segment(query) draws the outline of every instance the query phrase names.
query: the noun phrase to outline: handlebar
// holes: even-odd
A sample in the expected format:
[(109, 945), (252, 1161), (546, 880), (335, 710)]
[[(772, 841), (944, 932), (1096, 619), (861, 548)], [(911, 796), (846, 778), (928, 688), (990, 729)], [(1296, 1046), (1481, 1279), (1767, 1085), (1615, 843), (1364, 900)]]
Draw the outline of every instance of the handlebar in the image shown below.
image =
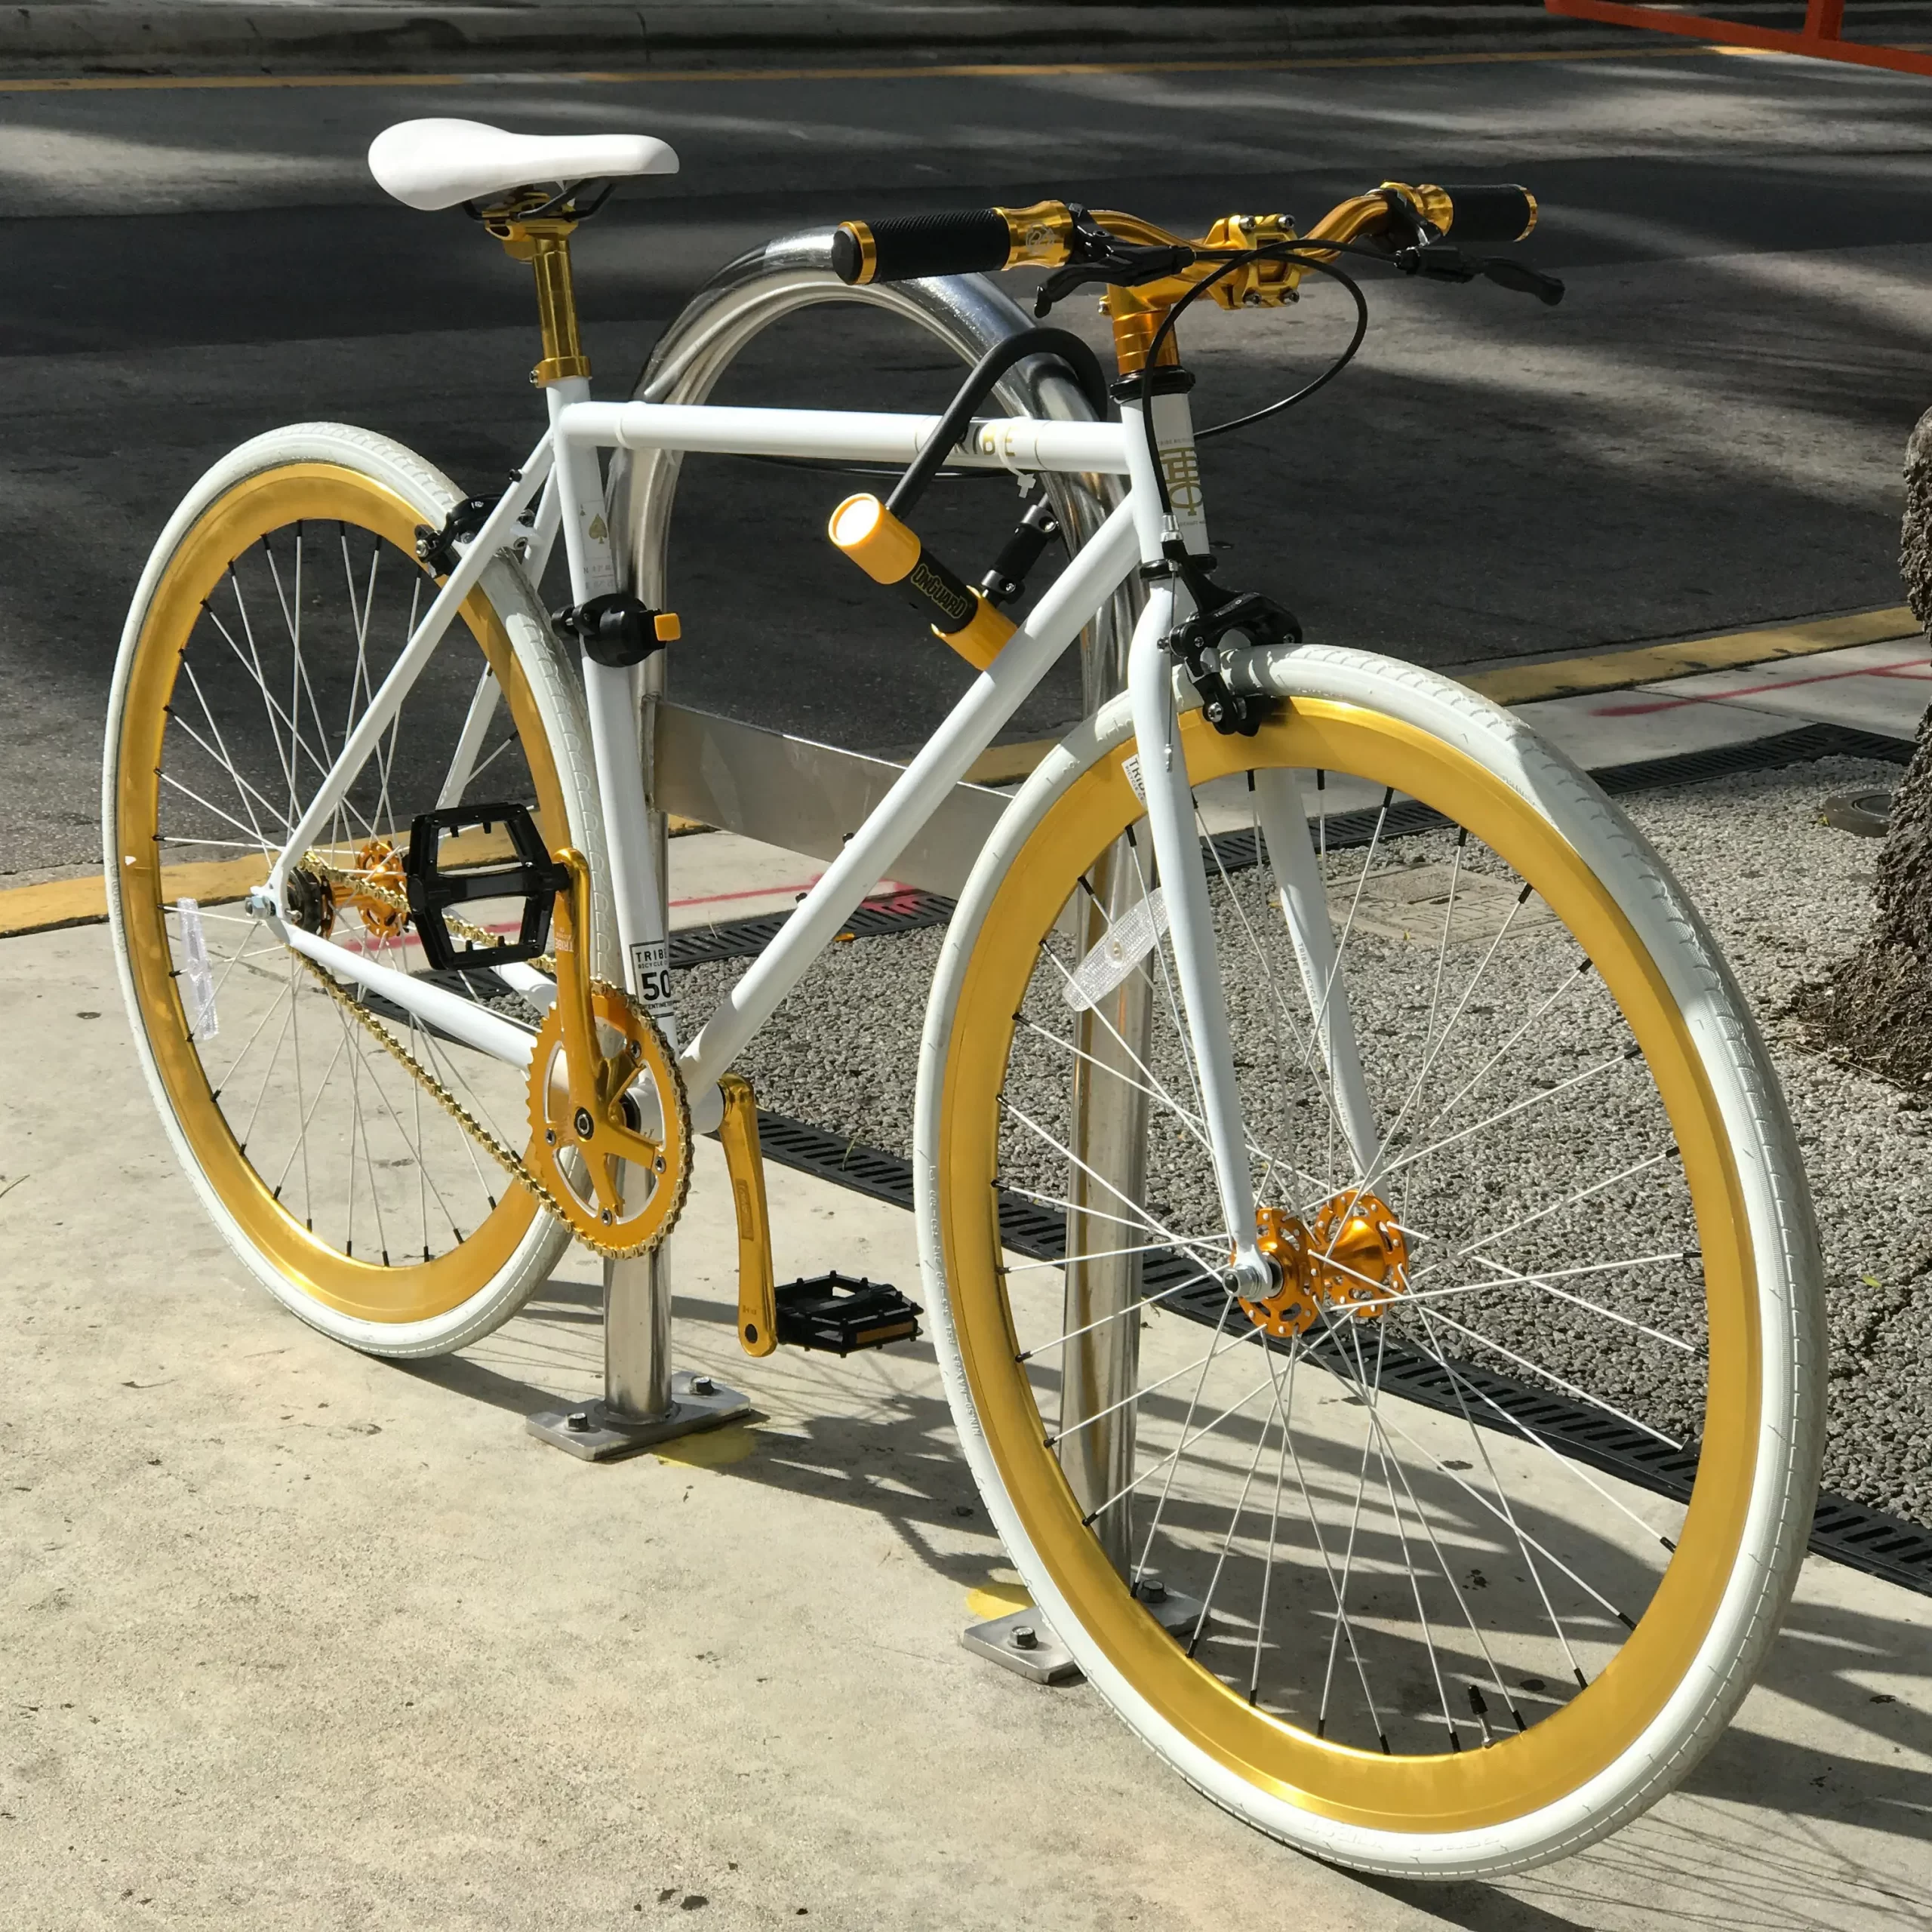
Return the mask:
[(1535, 227), (1540, 212), (1534, 196), (1521, 186), (1479, 184), (1445, 187), (1439, 191), (1450, 199), (1451, 221), (1441, 226), (1452, 227), (1457, 240), (1466, 244), (1508, 245), (1526, 239)]
[[(1387, 182), (1374, 192), (1343, 202), (1301, 237), (1282, 216), (1226, 216), (1192, 244), (1130, 214), (1097, 210), (1090, 219), (1121, 242), (1175, 251), (1168, 271), (1180, 291), (1204, 278), (1214, 263), (1193, 272), (1195, 250), (1252, 249), (1272, 242), (1300, 242), (1306, 260), (1309, 242), (1349, 243), (1394, 226), (1411, 238), (1420, 225), (1438, 238), (1454, 229), (1458, 241), (1478, 245), (1514, 242), (1526, 238), (1536, 225), (1538, 205), (1527, 189), (1514, 185), (1420, 186)], [(844, 223), (833, 232), (832, 266), (843, 282), (855, 285), (1005, 269), (1026, 264), (1054, 268), (1069, 260), (1069, 242), (1084, 213), (1060, 202), (1043, 202), (1022, 209), (995, 208)], [(1300, 280), (1300, 266), (1278, 258), (1217, 283), (1211, 292), (1226, 307), (1281, 300)]]

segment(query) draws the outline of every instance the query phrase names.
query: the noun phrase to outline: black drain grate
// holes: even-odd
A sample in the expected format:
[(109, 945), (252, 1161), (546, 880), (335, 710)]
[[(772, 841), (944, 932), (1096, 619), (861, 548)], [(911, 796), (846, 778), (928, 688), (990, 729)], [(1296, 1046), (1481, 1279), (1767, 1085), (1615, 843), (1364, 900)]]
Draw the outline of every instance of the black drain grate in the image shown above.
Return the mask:
[(909, 1209), (912, 1205), (911, 1166), (898, 1157), (781, 1115), (761, 1109), (758, 1118), (759, 1141), (763, 1156), (785, 1166), (810, 1173), (875, 1198)]
[[(1620, 797), (1676, 785), (1713, 782), (1724, 777), (1841, 756), (1904, 764), (1910, 757), (1912, 742), (1832, 724), (1816, 724), (1744, 743), (1591, 769), (1590, 775), (1607, 794)], [(1381, 820), (1380, 839), (1386, 841), (1444, 827), (1450, 823), (1441, 814), (1414, 800), (1403, 799), (1386, 808), (1364, 808), (1331, 815), (1324, 820), (1322, 837), (1328, 851), (1352, 849), (1370, 843)], [(1257, 863), (1257, 836), (1251, 828), (1217, 835), (1210, 841), (1223, 866), (1231, 872)]]
[[(669, 943), (672, 965), (680, 969), (718, 961), (755, 956), (768, 946), (789, 916), (787, 911), (674, 931)], [(860, 938), (894, 934), (948, 922), (955, 902), (937, 894), (910, 889), (881, 899), (867, 900), (848, 920), (845, 930)]]
[(1611, 795), (1623, 795), (1672, 785), (1706, 782), (1735, 774), (1770, 770), (1836, 755), (1903, 764), (1910, 759), (1912, 741), (1839, 724), (1819, 723), (1734, 745), (1672, 755), (1591, 771), (1591, 777)]
[[(1381, 1384), (1417, 1404), (1520, 1438), (1531, 1438), (1560, 1454), (1651, 1492), (1681, 1502), (1688, 1498), (1698, 1465), (1694, 1448), (1678, 1449), (1598, 1411), (1488, 1368), (1426, 1356), (1392, 1343), (1382, 1352)], [(1925, 1595), (1932, 1595), (1932, 1533), (1887, 1513), (1827, 1494), (1817, 1503), (1809, 1546), (1815, 1553)], [(848, 1187), (909, 1211), (913, 1208), (911, 1165), (901, 1158), (777, 1113), (761, 1111), (758, 1130), (764, 1155), (782, 1164)], [(1220, 1325), (1223, 1303), (1220, 1290), (1187, 1257), (1168, 1251), (1149, 1254), (1143, 1266), (1147, 1294), (1167, 1295), (1163, 1305), (1212, 1327)], [(1057, 1262), (1065, 1254), (1063, 1223), (1059, 1214), (1003, 1190), (998, 1208), (1002, 1238), (1008, 1247), (1032, 1259)], [(1338, 1344), (1327, 1340), (1308, 1351), (1311, 1358), (1345, 1378), (1350, 1371)]]

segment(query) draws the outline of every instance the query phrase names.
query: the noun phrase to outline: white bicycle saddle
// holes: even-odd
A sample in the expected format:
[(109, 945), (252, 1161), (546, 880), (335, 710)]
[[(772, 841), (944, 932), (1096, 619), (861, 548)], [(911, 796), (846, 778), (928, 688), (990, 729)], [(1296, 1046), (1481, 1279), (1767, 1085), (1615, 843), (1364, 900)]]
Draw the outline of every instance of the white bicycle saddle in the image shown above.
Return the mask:
[(678, 156), (668, 143), (651, 137), (630, 134), (550, 137), (522, 135), (464, 118), (424, 118), (394, 125), (375, 137), (368, 152), (368, 165), (378, 184), (391, 196), (412, 208), (426, 211), (443, 209), (534, 183), (563, 183), (678, 171)]

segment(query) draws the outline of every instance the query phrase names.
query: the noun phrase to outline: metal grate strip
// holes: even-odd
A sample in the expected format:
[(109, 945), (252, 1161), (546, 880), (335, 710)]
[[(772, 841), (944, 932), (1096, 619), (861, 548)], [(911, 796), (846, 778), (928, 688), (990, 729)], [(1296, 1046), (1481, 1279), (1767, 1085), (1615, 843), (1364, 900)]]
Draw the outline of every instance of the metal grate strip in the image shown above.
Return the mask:
[[(669, 943), (672, 966), (680, 969), (718, 961), (755, 956), (770, 943), (790, 913), (778, 912), (673, 932)], [(846, 930), (860, 939), (894, 934), (948, 922), (955, 906), (952, 900), (924, 891), (910, 890), (863, 903), (847, 922)]]
[[(1681, 1502), (1688, 1498), (1698, 1465), (1694, 1447), (1677, 1450), (1611, 1417), (1506, 1374), (1454, 1360), (1439, 1361), (1392, 1344), (1383, 1353), (1383, 1383), (1409, 1399), (1443, 1414), (1463, 1414), (1502, 1434), (1530, 1433), (1561, 1454), (1648, 1491)], [(1816, 1554), (1932, 1596), (1932, 1532), (1881, 1511), (1826, 1494), (1819, 1498), (1809, 1545)], [(760, 1111), (760, 1142), (768, 1158), (908, 1210), (913, 1208), (911, 1164), (899, 1157), (775, 1112)], [(1163, 1304), (1211, 1327), (1219, 1325), (1223, 1306), (1220, 1287), (1201, 1278), (1198, 1263), (1171, 1250), (1149, 1254), (1143, 1265), (1143, 1285), (1150, 1294), (1178, 1288)], [(998, 1211), (1006, 1246), (1032, 1259), (1056, 1262), (1065, 1256), (1063, 1222), (1058, 1214), (1002, 1189)], [(1338, 1346), (1328, 1341), (1309, 1352), (1336, 1374), (1348, 1372)], [(1182, 1286), (1192, 1277), (1200, 1283), (1191, 1294)]]

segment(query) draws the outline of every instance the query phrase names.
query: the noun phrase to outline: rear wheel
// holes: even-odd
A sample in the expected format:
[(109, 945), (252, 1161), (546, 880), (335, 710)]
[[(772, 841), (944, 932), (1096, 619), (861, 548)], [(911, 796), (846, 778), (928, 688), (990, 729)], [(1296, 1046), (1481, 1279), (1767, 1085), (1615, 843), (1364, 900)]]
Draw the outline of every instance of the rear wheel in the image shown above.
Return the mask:
[[(1737, 991), (1656, 857), (1595, 788), (1499, 710), (1428, 674), (1346, 652), (1303, 651), (1276, 660), (1278, 715), (1251, 740), (1185, 725), (1263, 1229), (1297, 1291), (1244, 1304), (1220, 1284), (1234, 1243), (1221, 1216), (1119, 703), (1036, 773), (983, 858), (950, 928), (924, 1037), (915, 1158), (927, 1286), (962, 1441), (1014, 1561), (1052, 1626), (1128, 1723), (1209, 1796), (1275, 1835), (1325, 1857), (1394, 1875), (1476, 1875), (1538, 1863), (1614, 1829), (1681, 1777), (1736, 1708), (1769, 1641), (1805, 1546), (1820, 1442), (1821, 1283), (1799, 1168), (1774, 1081)], [(1291, 943), (1253, 803), (1285, 771), (1306, 785), (1337, 964), (1306, 979)], [(1107, 1084), (1147, 1109), (1144, 1186), (1117, 1189), (1075, 1156), (1075, 1112)], [(1321, 1014), (1350, 1012), (1380, 1148), (1358, 1160), (1319, 1045)], [(1138, 1288), (1109, 1309), (1082, 1297), (1041, 1250), (1075, 1205), (1088, 1265), (1132, 1254)], [(1080, 1045), (1082, 1002), (1109, 1014), (1137, 983), (1152, 1018), (1144, 1044), (1103, 1026), (1104, 1051)], [(1125, 835), (1134, 876), (1110, 897), (1100, 868)]]
[[(130, 614), (113, 685), (104, 777), (105, 854), (113, 937), (137, 1046), (171, 1140), (219, 1226), (258, 1278), (301, 1318), (358, 1348), (392, 1356), (443, 1353), (497, 1326), (546, 1278), (569, 1238), (377, 1037), (380, 1027), (503, 1144), (521, 1153), (531, 1134), (525, 1075), (317, 976), (245, 906), (437, 589), (413, 551), (417, 525), (438, 526), (460, 492), (399, 445), (339, 425), (306, 425), (275, 432), (235, 451), (198, 484), (156, 546)], [(405, 972), (426, 970), (399, 897), (411, 817), (439, 803), (518, 801), (533, 808), (552, 847), (570, 841), (590, 856), (601, 900), (605, 866), (581, 693), (520, 571), (503, 561), (491, 565), (290, 887), (293, 916)], [(539, 1016), (487, 975), (456, 983), (534, 1023)], [(605, 955), (613, 924), (594, 919)]]

